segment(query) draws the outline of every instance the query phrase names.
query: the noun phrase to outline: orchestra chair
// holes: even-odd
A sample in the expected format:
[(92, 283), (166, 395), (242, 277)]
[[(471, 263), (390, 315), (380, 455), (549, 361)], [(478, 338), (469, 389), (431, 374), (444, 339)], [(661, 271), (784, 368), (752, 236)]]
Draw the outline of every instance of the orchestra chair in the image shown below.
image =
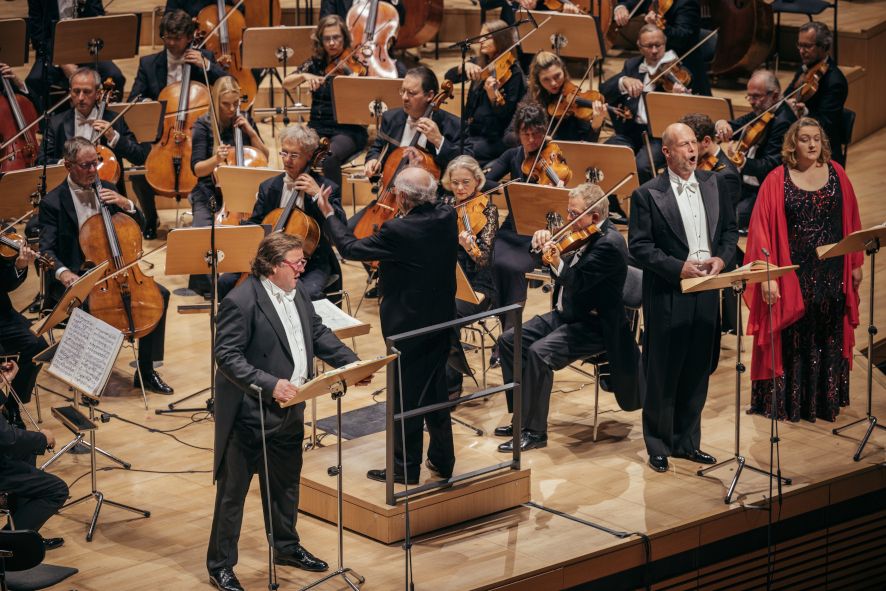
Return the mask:
[[(848, 148), (851, 142), (854, 126), (856, 119), (856, 113), (852, 110), (848, 109), (844, 107), (842, 111), (842, 121), (843, 137), (841, 140), (842, 153), (844, 156), (844, 160), (848, 160)], [(845, 169), (846, 164), (845, 161), (843, 165)]]
[(6, 516), (7, 524), (9, 530), (15, 530), (15, 528), (12, 513), (12, 501), (11, 497), (12, 493), (8, 491), (0, 491), (0, 517)]
[(776, 0), (770, 4), (776, 16), (776, 54), (779, 54), (781, 15), (783, 13), (796, 14), (805, 14), (811, 22), (814, 15), (818, 15), (828, 9), (833, 9), (833, 23), (832, 27), (833, 39), (833, 57), (835, 62), (839, 63), (837, 50), (838, 46), (837, 18), (838, 16), (838, 0), (829, 1), (825, 0)]

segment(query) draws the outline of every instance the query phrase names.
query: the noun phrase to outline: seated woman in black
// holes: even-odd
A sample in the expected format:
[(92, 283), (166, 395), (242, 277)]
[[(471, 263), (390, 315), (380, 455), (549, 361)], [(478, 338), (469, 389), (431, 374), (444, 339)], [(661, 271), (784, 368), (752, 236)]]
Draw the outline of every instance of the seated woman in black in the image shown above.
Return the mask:
[[(535, 55), (530, 65), (529, 74), (529, 96), (536, 102), (550, 115), (561, 96), (564, 86), (570, 83), (564, 63), (560, 57), (551, 52), (543, 51)], [(593, 109), (594, 113), (592, 120), (584, 120), (571, 115), (567, 116), (559, 125), (553, 139), (565, 141), (578, 141), (597, 142), (606, 114), (605, 105), (599, 101), (594, 101)], [(561, 104), (565, 107), (568, 96), (564, 96)]]
[(515, 40), (514, 29), (506, 29), (507, 25), (503, 20), (493, 20), (485, 23), (481, 29), (481, 35), (487, 35), (480, 44), (478, 57), (465, 64), (466, 78), (460, 71), (460, 66), (452, 67), (444, 76), (455, 83), (468, 78), (471, 82), (463, 115), (467, 141), (472, 146), (475, 158), (483, 165), (496, 158), (507, 148), (503, 139), (519, 103), (526, 93), (526, 84), (523, 72), (518, 62), (515, 50), (511, 50), (498, 61), (511, 63), (506, 76), (500, 79), (495, 77), (495, 64), (484, 69), (512, 46)]
[[(338, 15), (332, 14), (321, 19), (312, 35), (313, 47), (313, 56), (308, 60), (294, 73), (285, 78), (284, 88), (291, 90), (304, 83), (308, 84), (312, 93), (310, 120), (307, 125), (317, 132), (319, 136), (329, 138), (330, 144), (328, 153), (322, 166), (324, 176), (340, 186), (342, 181), (341, 165), (366, 146), (368, 135), (366, 129), (359, 125), (343, 125), (336, 122), (333, 103), (332, 90), (333, 75), (326, 77), (327, 68), (341, 58), (347, 58), (352, 51), (350, 34), (343, 20)], [(351, 69), (343, 65), (334, 75), (356, 75)]]

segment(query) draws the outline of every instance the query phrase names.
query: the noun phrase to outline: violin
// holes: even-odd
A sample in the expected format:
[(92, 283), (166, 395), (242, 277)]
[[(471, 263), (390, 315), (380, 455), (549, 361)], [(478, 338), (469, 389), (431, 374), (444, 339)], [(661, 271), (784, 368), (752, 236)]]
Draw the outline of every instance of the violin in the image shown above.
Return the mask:
[(748, 150), (753, 146), (759, 144), (766, 130), (769, 123), (775, 116), (774, 111), (765, 112), (743, 130), (741, 136), (732, 149), (726, 151), (728, 157), (736, 166), (740, 168), (745, 164)]
[[(5, 143), (10, 139), (19, 134), (30, 124), (34, 122), (38, 117), (35, 106), (28, 98), (15, 92), (8, 78), (1, 76), (3, 93), (0, 97), (0, 143)], [(39, 144), (36, 135), (36, 128), (32, 128), (17, 138), (0, 153), (0, 173), (35, 167)]]
[(325, 70), (325, 78), (332, 76), (339, 72), (344, 75), (349, 76), (353, 75), (362, 76), (367, 76), (369, 73), (369, 68), (359, 60), (355, 49), (343, 57), (341, 56), (329, 61)]
[[(14, 232), (0, 233), (0, 257), (7, 260), (13, 260), (17, 258), (20, 252), (22, 245), (26, 244), (26, 240), (20, 235)], [(38, 252), (36, 261), (43, 269), (50, 270), (54, 269), (56, 263), (52, 259)]]
[[(205, 36), (204, 46), (213, 53), (218, 63), (232, 76), (238, 81), (241, 91), (246, 98), (247, 107), (251, 106), (255, 99), (257, 92), (257, 84), (251, 70), (242, 66), (242, 39), (246, 24), (244, 15), (234, 7), (226, 6), (224, 0), (216, 0), (215, 5), (211, 4), (201, 9), (196, 18), (198, 30)], [(210, 36), (214, 30), (216, 34)]]
[(79, 231), (79, 241), (87, 266), (94, 266), (105, 261), (110, 261), (102, 277), (115, 276), (105, 281), (100, 281), (92, 290), (89, 297), (90, 314), (115, 327), (131, 340), (147, 335), (158, 325), (164, 310), (163, 299), (153, 278), (144, 275), (138, 265), (133, 265), (124, 271), (123, 268), (138, 259), (142, 253), (142, 233), (138, 223), (125, 213), (117, 213), (112, 216), (108, 205), (100, 199), (101, 182), (96, 175), (94, 191), (99, 213), (88, 218)]
[[(396, 200), (392, 190), (394, 180), (400, 172), (408, 166), (416, 166), (424, 169), (436, 178), (440, 178), (440, 170), (431, 155), (417, 146), (417, 142), (423, 134), (416, 133), (407, 147), (397, 147), (384, 159), (390, 144), (386, 145), (379, 158), (384, 161), (376, 203), (366, 209), (363, 216), (354, 229), (353, 235), (358, 238), (364, 238), (377, 232), (381, 225), (394, 217), (397, 213)], [(453, 97), (453, 83), (447, 79), (442, 85), (440, 90), (429, 103), (422, 117), (429, 117), (433, 111), (438, 110), (444, 102)], [(418, 155), (410, 161), (406, 154)]]
[(697, 170), (708, 171), (714, 170), (717, 165), (718, 161), (717, 155), (709, 154), (700, 159), (696, 167)]
[(499, 88), (508, 82), (512, 74), (512, 67), (517, 58), (514, 52), (509, 50), (501, 54), (495, 58), (486, 66), (481, 71), (479, 81), (483, 82), (490, 77), (498, 81), (498, 87), (495, 91), (493, 103), (497, 106), (504, 106), (506, 101)]
[[(114, 184), (118, 184), (121, 176), (121, 167), (114, 152), (107, 146), (100, 144), (101, 137), (96, 130), (93, 130), (91, 140), (96, 150), (98, 157), (98, 174), (100, 179)], [(114, 95), (115, 89), (114, 82), (109, 78), (104, 81), (100, 99), (98, 103), (97, 120), (103, 120), (107, 105)]]
[(550, 103), (547, 107), (547, 112), (550, 117), (567, 117), (571, 116), (583, 121), (591, 121), (594, 116), (593, 103), (598, 101), (605, 105), (610, 116), (626, 121), (633, 118), (633, 114), (628, 107), (617, 107), (606, 104), (605, 98), (603, 94), (595, 90), (582, 91), (579, 86), (568, 80), (561, 87), (562, 100)]
[(670, 93), (674, 92), (676, 84), (681, 84), (688, 89), (692, 79), (691, 72), (680, 64), (680, 59), (673, 62), (662, 62), (659, 67), (661, 70), (662, 74), (655, 77), (655, 83), (662, 88), (663, 91)]
[[(565, 232), (557, 232), (552, 236), (551, 240), (554, 244), (554, 246), (561, 256), (576, 251), (585, 245), (589, 240), (600, 232), (599, 228), (595, 223), (586, 228), (575, 230), (568, 230)], [(552, 254), (550, 250), (545, 250), (542, 254), (542, 261), (547, 265), (552, 265)]]
[(182, 80), (165, 87), (158, 96), (158, 101), (177, 106), (176, 110), (164, 116), (162, 133), (158, 142), (153, 145), (145, 165), (147, 181), (159, 195), (179, 198), (188, 195), (198, 181), (190, 166), (192, 148), (191, 141), (193, 124), (209, 109), (210, 97), (209, 90), (201, 83), (191, 81), (192, 67), (186, 62), (182, 67)]
[(393, 5), (377, 0), (355, 0), (347, 14), (346, 23), (353, 40), (360, 42), (361, 52), (360, 60), (366, 67), (370, 76), (390, 78), (398, 78), (394, 61), (388, 53), (389, 44), (396, 38), (400, 24), (397, 10)]
[[(469, 231), (474, 238), (486, 225), (487, 221), (485, 210), (489, 202), (489, 196), (486, 194), (481, 194), (456, 204), (457, 220), (459, 232)], [(470, 256), (475, 259), (481, 257), (481, 252), (475, 238), (473, 239), (470, 246), (467, 251)]]
[(588, 12), (569, 0), (544, 0), (543, 5), (549, 10), (555, 12), (563, 12), (564, 6), (569, 5), (574, 6), (578, 10), (578, 14), (584, 15), (588, 16)]
[(817, 93), (821, 79), (827, 72), (829, 67), (826, 59), (807, 70), (804, 74), (800, 92), (797, 97), (797, 101), (805, 103)]
[(562, 152), (555, 142), (548, 141), (537, 154), (527, 154), (521, 166), (521, 172), (528, 183), (551, 186), (564, 186), (572, 179), (572, 172), (567, 164)]
[(669, 11), (673, 4), (674, 0), (653, 0), (651, 9), (655, 14), (655, 20), (654, 24), (663, 31), (665, 28), (667, 23), (664, 15)]

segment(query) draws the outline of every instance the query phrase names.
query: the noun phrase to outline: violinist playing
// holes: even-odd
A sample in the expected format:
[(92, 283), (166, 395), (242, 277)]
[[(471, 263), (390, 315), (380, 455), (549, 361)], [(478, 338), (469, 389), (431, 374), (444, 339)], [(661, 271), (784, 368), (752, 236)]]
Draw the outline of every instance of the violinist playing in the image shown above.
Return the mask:
[[(473, 157), (462, 155), (450, 162), (442, 177), (442, 186), (453, 195), (446, 199), (456, 210), (459, 229), (458, 241), (460, 246), (457, 259), (474, 291), (484, 296), (479, 305), (456, 298), (456, 311), (459, 318), (476, 314), (490, 308), (494, 302), (495, 292), (491, 271), (492, 254), (499, 220), (498, 209), (489, 196), (479, 194), (485, 182), (485, 177), (478, 162)], [(450, 396), (456, 395), (462, 391), (463, 374), (455, 369), (450, 364), (447, 368), (447, 384)]]
[(321, 19), (312, 35), (313, 56), (296, 71), (284, 80), (284, 87), (290, 90), (305, 82), (309, 85), (311, 92), (311, 112), (308, 124), (321, 137), (329, 138), (330, 146), (323, 164), (323, 175), (341, 187), (341, 166), (352, 156), (364, 148), (368, 140), (366, 128), (362, 126), (338, 124), (335, 119), (332, 92), (333, 77), (337, 75), (365, 75), (366, 71), (362, 64), (356, 61), (356, 53), (352, 57), (351, 36), (343, 20), (335, 14)]
[[(548, 51), (542, 51), (534, 56), (529, 69), (529, 94), (532, 99), (546, 109), (548, 116), (553, 117), (559, 100), (561, 109), (565, 108), (570, 94), (578, 89), (570, 80), (564, 63), (560, 57)], [(581, 111), (581, 117), (575, 108), (564, 115), (564, 120), (557, 130), (553, 140), (597, 142), (606, 114), (606, 104), (600, 100), (592, 100)], [(577, 97), (573, 103), (587, 102)], [(578, 103), (572, 107), (579, 107)]]
[[(641, 56), (631, 58), (625, 61), (621, 72), (608, 80), (600, 87), (609, 104), (623, 106), (634, 114), (633, 118), (626, 120), (614, 119), (613, 124), (616, 133), (605, 143), (631, 147), (636, 155), (638, 173), (642, 183), (657, 175), (657, 171), (664, 166), (664, 158), (661, 154), (661, 140), (650, 138), (651, 150), (654, 160), (654, 168), (650, 165), (648, 152), (645, 148), (642, 133), (647, 127), (648, 122), (643, 94), (654, 89), (649, 82), (661, 71), (678, 58), (674, 50), (666, 50), (667, 36), (654, 25), (647, 24), (641, 28), (637, 43)], [(672, 90), (676, 93), (687, 93), (690, 89), (677, 81)]]
[(833, 43), (833, 34), (825, 24), (812, 20), (799, 27), (797, 46), (802, 61), (802, 65), (785, 91), (786, 96), (806, 82), (806, 88), (796, 97), (787, 100), (797, 117), (808, 116), (818, 120), (830, 141), (833, 159), (845, 167), (845, 157), (842, 146), (846, 139), (843, 123), (843, 111), (848, 93), (848, 83), (846, 77), (829, 54)]
[(444, 77), (454, 82), (471, 81), (464, 112), (467, 142), (472, 146), (474, 156), (482, 166), (496, 158), (507, 148), (503, 140), (518, 105), (526, 92), (525, 77), (516, 57), (516, 48), (509, 50), (516, 40), (514, 29), (503, 30), (508, 26), (503, 20), (490, 20), (481, 27), (481, 35), (485, 35), (480, 43), (478, 56), (465, 64), (466, 75), (462, 74), (457, 66), (449, 70)]
[[(188, 13), (182, 10), (170, 10), (169, 5), (160, 22), (160, 36), (163, 41), (164, 49), (157, 53), (141, 57), (128, 101), (134, 101), (137, 97), (156, 101), (166, 86), (181, 81), (183, 64), (195, 65), (191, 78), (192, 82), (206, 84), (203, 73), (204, 68), (210, 85), (219, 78), (225, 76), (225, 72), (215, 60), (214, 55), (208, 50), (198, 50), (192, 47), (196, 25)], [(144, 175), (135, 175), (130, 178), (135, 193), (139, 200), (146, 219), (144, 235), (146, 239), (156, 238), (158, 218), (155, 202), (155, 193)], [(174, 105), (168, 108), (167, 116), (170, 110), (176, 110)]]
[[(576, 238), (568, 252), (561, 252), (561, 243), (552, 240), (552, 231), (545, 229), (536, 231), (532, 238), (532, 246), (542, 250), (543, 259), (554, 277), (553, 309), (522, 324), (522, 376), (517, 376), (522, 386), (522, 431), (520, 439), (520, 451), (545, 447), (547, 443), (547, 425), (554, 372), (578, 360), (607, 350), (612, 370), (612, 383), (616, 392), (637, 387), (639, 351), (631, 333), (625, 313), (622, 293), (627, 274), (628, 249), (624, 239), (608, 220), (608, 202), (599, 186), (585, 182), (569, 192), (568, 221), (574, 223), (567, 232)], [(504, 382), (514, 381), (515, 335), (513, 327), (503, 333), (498, 341)], [(512, 425), (496, 428), (495, 435), (513, 437)], [(509, 453), (513, 451), (513, 440), (498, 445), (499, 451)]]
[[(769, 173), (782, 163), (781, 151), (784, 135), (797, 116), (784, 101), (776, 107), (782, 95), (779, 81), (773, 72), (762, 68), (753, 73), (747, 84), (747, 99), (752, 108), (751, 112), (733, 121), (718, 120), (715, 125), (718, 140), (722, 142), (737, 140), (724, 149), (742, 174), (742, 194), (735, 211), (739, 232), (746, 232), (760, 185)], [(744, 130), (745, 143), (741, 150), (735, 145), (742, 135), (734, 132), (759, 117), (757, 121)]]
[[(69, 171), (66, 180), (47, 194), (41, 202), (39, 217), (41, 227), (40, 251), (55, 262), (54, 280), (50, 285), (48, 297), (50, 306), (57, 302), (64, 290), (76, 281), (84, 271), (85, 257), (79, 241), (80, 229), (89, 218), (100, 213), (95, 190), (97, 174), (98, 157), (93, 143), (81, 137), (76, 137), (65, 142), (63, 151), (65, 168)], [(154, 363), (163, 360), (166, 316), (169, 299), (169, 291), (158, 283), (158, 287), (163, 299), (163, 314), (157, 326), (139, 341), (138, 362), (145, 390), (167, 395), (173, 393), (173, 389), (165, 383), (154, 369)], [(108, 205), (111, 214), (124, 213), (143, 225), (144, 218), (131, 201), (115, 191), (112, 184), (102, 181), (101, 200)], [(134, 378), (133, 388), (140, 387), (138, 371)], [(90, 261), (99, 264), (105, 261)]]

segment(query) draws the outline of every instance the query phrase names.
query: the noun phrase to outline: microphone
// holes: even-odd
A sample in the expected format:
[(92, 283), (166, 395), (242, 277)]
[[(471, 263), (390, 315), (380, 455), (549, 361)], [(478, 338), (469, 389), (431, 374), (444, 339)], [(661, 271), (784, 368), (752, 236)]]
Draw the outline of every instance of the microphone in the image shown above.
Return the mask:
[(770, 256), (770, 252), (764, 247), (761, 247), (761, 250), (763, 253), (767, 258)]
[(255, 384), (251, 384), (250, 383), (249, 388), (254, 391), (259, 398), (261, 398), (262, 392), (262, 388)]

